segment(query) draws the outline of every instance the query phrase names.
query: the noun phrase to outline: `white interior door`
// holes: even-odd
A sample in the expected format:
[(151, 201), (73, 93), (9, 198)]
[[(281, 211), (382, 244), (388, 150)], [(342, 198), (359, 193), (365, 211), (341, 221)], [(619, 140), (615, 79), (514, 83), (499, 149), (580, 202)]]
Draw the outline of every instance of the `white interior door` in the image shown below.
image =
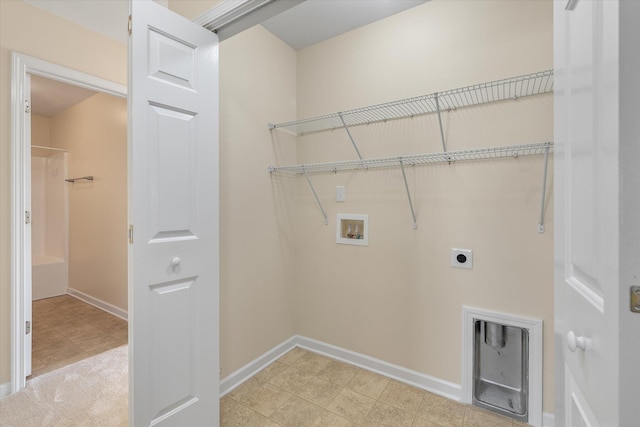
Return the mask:
[[(631, 57), (625, 53), (626, 42), (635, 50), (635, 70), (638, 70), (638, 30), (633, 30), (635, 39), (626, 39), (623, 22), (626, 13), (634, 13), (637, 20), (639, 8), (630, 1), (555, 1), (554, 19), (555, 73), (555, 242), (556, 426), (624, 426), (639, 425), (634, 413), (639, 403), (638, 368), (631, 355), (639, 356), (640, 314), (630, 313), (630, 286), (638, 285), (640, 252), (638, 245), (638, 193), (638, 187), (630, 188), (629, 183), (638, 182), (638, 103), (638, 84), (620, 74)], [(635, 129), (625, 129), (628, 114), (636, 114)], [(622, 100), (626, 91), (635, 91), (628, 106)], [(636, 155), (635, 159), (628, 159), (629, 154)]]
[(32, 286), (32, 230), (31, 221), (32, 213), (31, 190), (31, 89), (30, 74), (25, 74), (24, 89), (25, 106), (24, 125), (24, 147), (25, 151), (24, 160), (24, 194), (25, 216), (24, 239), (23, 260), (24, 270), (23, 274), (24, 282), (24, 304), (25, 330), (23, 358), (24, 368), (24, 375), (22, 387), (26, 386), (26, 377), (30, 376), (32, 372), (32, 298), (33, 293)]
[(219, 423), (219, 337), (218, 156), (218, 47), (216, 35), (150, 1), (131, 1), (132, 27), (129, 50), (129, 204), (133, 241), (130, 245), (130, 425), (213, 426)]

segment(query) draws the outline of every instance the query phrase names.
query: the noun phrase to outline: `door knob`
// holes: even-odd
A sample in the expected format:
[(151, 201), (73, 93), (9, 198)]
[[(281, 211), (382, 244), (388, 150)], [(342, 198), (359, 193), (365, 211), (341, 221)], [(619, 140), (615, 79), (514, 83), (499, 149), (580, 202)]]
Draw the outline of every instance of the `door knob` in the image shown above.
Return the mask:
[(181, 262), (181, 258), (177, 257), (173, 257), (171, 260), (171, 264), (173, 267), (177, 267), (179, 266)]
[(582, 336), (576, 336), (572, 330), (566, 334), (567, 345), (570, 351), (575, 352), (577, 348), (585, 352), (587, 345), (587, 339)]

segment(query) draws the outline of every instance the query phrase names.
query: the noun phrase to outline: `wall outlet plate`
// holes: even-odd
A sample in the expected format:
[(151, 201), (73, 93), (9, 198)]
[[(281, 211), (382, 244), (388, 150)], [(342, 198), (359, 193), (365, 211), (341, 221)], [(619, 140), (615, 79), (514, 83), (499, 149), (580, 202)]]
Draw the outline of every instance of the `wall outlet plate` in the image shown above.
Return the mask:
[(451, 267), (469, 269), (473, 269), (473, 255), (472, 250), (468, 249), (451, 248)]
[(345, 187), (343, 186), (337, 186), (336, 189), (336, 201), (339, 202), (345, 202)]

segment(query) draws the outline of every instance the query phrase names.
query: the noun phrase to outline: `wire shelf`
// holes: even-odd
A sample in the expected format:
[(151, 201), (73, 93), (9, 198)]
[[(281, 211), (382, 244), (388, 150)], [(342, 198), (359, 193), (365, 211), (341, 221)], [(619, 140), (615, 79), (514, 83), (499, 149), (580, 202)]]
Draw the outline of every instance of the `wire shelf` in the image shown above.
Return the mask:
[(553, 150), (553, 142), (538, 143), (488, 148), (473, 149), (435, 153), (419, 154), (381, 158), (305, 164), (273, 167), (269, 167), (269, 172), (296, 174), (333, 172), (366, 169), (385, 168), (447, 162), (448, 163), (459, 161), (488, 159), (545, 154), (547, 149)]
[(270, 129), (284, 128), (299, 134), (335, 129), (347, 126), (366, 124), (394, 119), (410, 117), (436, 112), (440, 110), (448, 110), (528, 96), (553, 92), (553, 70), (543, 71), (441, 92), (385, 103), (289, 122), (269, 125)]

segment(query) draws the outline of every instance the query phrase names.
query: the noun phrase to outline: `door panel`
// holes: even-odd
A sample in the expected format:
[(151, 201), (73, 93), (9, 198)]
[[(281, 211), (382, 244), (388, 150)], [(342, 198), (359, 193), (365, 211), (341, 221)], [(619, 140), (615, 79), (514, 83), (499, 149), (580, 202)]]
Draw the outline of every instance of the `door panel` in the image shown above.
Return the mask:
[(572, 17), (568, 38), (572, 72), (570, 87), (571, 92), (570, 111), (567, 118), (571, 134), (570, 139), (571, 149), (567, 151), (567, 193), (570, 198), (567, 208), (568, 240), (566, 251), (567, 267), (567, 282), (583, 297), (591, 301), (598, 310), (603, 311), (603, 304), (597, 261), (599, 257), (598, 231), (599, 221), (599, 202), (596, 190), (598, 169), (594, 163), (597, 159), (595, 135), (597, 124), (594, 120), (594, 113), (596, 102), (596, 93), (594, 89), (594, 53), (592, 47), (587, 41), (593, 41), (595, 36), (592, 24), (594, 16), (594, 8), (579, 4), (571, 13)]
[(152, 304), (152, 310), (150, 314), (150, 322), (154, 327), (151, 353), (164, 356), (154, 358), (153, 374), (151, 378), (152, 388), (156, 394), (153, 402), (154, 406), (151, 412), (156, 420), (179, 407), (185, 408), (189, 405), (197, 403), (198, 399), (197, 384), (197, 350), (197, 315), (198, 287), (194, 286), (196, 278), (154, 285), (150, 285)]
[(188, 88), (197, 90), (194, 86), (195, 69), (194, 68), (196, 47), (182, 40), (174, 38), (169, 35), (160, 33), (155, 28), (149, 28), (149, 44), (150, 48), (149, 55), (150, 67), (149, 72), (151, 77)]
[(571, 10), (565, 10), (566, 2), (554, 2), (555, 92), (555, 173), (556, 209), (555, 254), (556, 260), (555, 287), (556, 379), (556, 424), (562, 426), (619, 426), (619, 395), (618, 358), (620, 347), (618, 318), (619, 308), (619, 178), (618, 155), (619, 146), (617, 109), (618, 95), (617, 55), (618, 49), (617, 38), (608, 36), (618, 32), (618, 7), (616, 1), (606, 2), (578, 1)]
[(590, 409), (590, 406), (581, 391), (577, 386), (570, 369), (565, 369), (566, 375), (566, 392), (565, 401), (568, 402), (568, 409), (566, 419), (566, 426), (579, 427), (599, 427), (599, 423), (598, 423)]
[[(150, 209), (153, 215), (150, 239), (155, 242), (164, 239), (174, 240), (188, 238), (195, 238), (196, 214), (195, 162), (196, 148), (194, 138), (198, 115), (192, 112), (188, 113), (177, 111), (166, 106), (149, 105), (149, 141), (150, 145), (149, 162), (149, 175), (157, 191), (152, 192)], [(174, 142), (181, 141), (180, 145)]]
[(218, 61), (217, 36), (152, 2), (132, 1), (132, 34), (130, 38), (129, 116), (130, 147), (130, 217), (133, 228), (133, 242), (130, 246), (131, 369), (130, 420), (132, 425), (193, 426), (219, 425), (219, 360), (218, 337), (219, 333), (218, 270)]

